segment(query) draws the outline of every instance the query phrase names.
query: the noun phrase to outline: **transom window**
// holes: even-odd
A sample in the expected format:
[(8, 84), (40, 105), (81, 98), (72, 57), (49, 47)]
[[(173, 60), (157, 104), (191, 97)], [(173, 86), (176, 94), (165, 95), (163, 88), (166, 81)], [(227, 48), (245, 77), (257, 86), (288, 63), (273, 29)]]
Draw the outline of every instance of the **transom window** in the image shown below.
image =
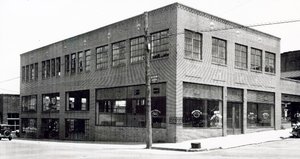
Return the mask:
[(275, 73), (275, 55), (274, 53), (266, 52), (265, 55), (265, 72), (274, 73)]
[(107, 68), (108, 64), (108, 45), (104, 45), (106, 46), (103, 46), (96, 48), (96, 69), (100, 69)]
[(263, 71), (262, 70), (262, 50), (257, 49), (253, 48), (251, 48), (251, 70)]
[(226, 63), (226, 55), (227, 57), (226, 48), (226, 41), (221, 39), (216, 38), (212, 38), (212, 62), (217, 64), (221, 64), (225, 65)]
[(168, 46), (169, 42), (168, 30), (164, 30), (166, 31), (162, 31), (155, 33), (151, 34), (151, 58), (153, 59), (167, 57), (169, 56), (169, 50)]
[(144, 55), (145, 45), (144, 41), (145, 43), (145, 38), (143, 37), (139, 37), (137, 38), (131, 39), (130, 42), (130, 47), (131, 63), (142, 61), (144, 60)]
[(193, 59), (198, 59), (196, 60), (202, 59), (202, 35), (200, 33), (192, 32), (194, 31), (185, 30), (185, 57)]
[(121, 42), (114, 43), (112, 46), (112, 56), (113, 54), (112, 61), (112, 66), (122, 66), (126, 65), (126, 58), (125, 53), (126, 55), (125, 45), (125, 41), (121, 41)]
[(235, 44), (235, 67), (238, 68), (247, 69), (247, 46), (242, 45), (238, 44)]

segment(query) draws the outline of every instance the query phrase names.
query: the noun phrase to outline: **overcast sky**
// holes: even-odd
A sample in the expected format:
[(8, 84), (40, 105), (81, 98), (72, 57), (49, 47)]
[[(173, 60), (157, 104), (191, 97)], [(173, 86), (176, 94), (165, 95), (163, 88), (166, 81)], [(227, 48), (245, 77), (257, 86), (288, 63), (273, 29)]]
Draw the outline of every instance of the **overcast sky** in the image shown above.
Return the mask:
[[(226, 19), (243, 25), (247, 25), (292, 20), (300, 20), (300, 0), (177, 0), (101, 0), (0, 0), (0, 93), (10, 93), (14, 94), (19, 93), (20, 73), (20, 54), (49, 44), (58, 41), (113, 23), (172, 3), (177, 2), (194, 8)], [(300, 50), (300, 22), (260, 27), (253, 28), (276, 36), (281, 37), (281, 52), (296, 50)]]

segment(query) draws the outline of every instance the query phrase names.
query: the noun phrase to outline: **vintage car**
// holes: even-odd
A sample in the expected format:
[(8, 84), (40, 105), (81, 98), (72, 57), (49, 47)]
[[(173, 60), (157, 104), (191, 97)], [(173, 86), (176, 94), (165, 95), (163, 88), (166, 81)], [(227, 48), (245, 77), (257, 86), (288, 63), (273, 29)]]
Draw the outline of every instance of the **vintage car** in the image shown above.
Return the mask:
[(5, 124), (0, 124), (0, 140), (3, 138), (9, 138), (7, 139), (12, 140), (12, 135), (9, 125)]

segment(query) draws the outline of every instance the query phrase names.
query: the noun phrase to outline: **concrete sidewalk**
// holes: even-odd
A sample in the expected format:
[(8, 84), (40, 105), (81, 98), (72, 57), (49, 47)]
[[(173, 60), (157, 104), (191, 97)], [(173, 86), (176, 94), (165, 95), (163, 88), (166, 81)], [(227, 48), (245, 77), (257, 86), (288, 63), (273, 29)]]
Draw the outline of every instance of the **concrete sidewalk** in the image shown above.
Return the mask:
[[(231, 148), (248, 145), (255, 144), (272, 141), (281, 140), (287, 138), (291, 136), (290, 131), (291, 133), (291, 129), (287, 129), (283, 130), (276, 130), (260, 132), (236, 135), (230, 135), (223, 137), (206, 138), (206, 139), (191, 140), (178, 143), (171, 143), (153, 144), (153, 149), (171, 150), (180, 151), (194, 152), (197, 151), (204, 151), (218, 149), (222, 149)], [(191, 147), (191, 143), (201, 143), (201, 148), (199, 149), (192, 149)]]

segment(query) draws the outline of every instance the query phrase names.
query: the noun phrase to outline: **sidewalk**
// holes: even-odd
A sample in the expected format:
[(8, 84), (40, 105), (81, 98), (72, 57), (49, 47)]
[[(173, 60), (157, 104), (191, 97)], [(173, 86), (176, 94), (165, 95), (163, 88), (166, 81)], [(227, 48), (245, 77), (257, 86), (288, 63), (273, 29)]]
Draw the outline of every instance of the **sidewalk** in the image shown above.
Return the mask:
[[(169, 150), (182, 151), (192, 152), (197, 151), (204, 151), (218, 149), (224, 149), (231, 148), (248, 145), (255, 144), (272, 141), (281, 140), (289, 137), (290, 135), (291, 129), (286, 129), (284, 130), (276, 130), (260, 132), (251, 133), (238, 135), (229, 135), (224, 137), (204, 138), (206, 139), (191, 140), (178, 143), (171, 143), (153, 144), (153, 149)], [(191, 143), (201, 143), (201, 148), (199, 149), (191, 149)]]

